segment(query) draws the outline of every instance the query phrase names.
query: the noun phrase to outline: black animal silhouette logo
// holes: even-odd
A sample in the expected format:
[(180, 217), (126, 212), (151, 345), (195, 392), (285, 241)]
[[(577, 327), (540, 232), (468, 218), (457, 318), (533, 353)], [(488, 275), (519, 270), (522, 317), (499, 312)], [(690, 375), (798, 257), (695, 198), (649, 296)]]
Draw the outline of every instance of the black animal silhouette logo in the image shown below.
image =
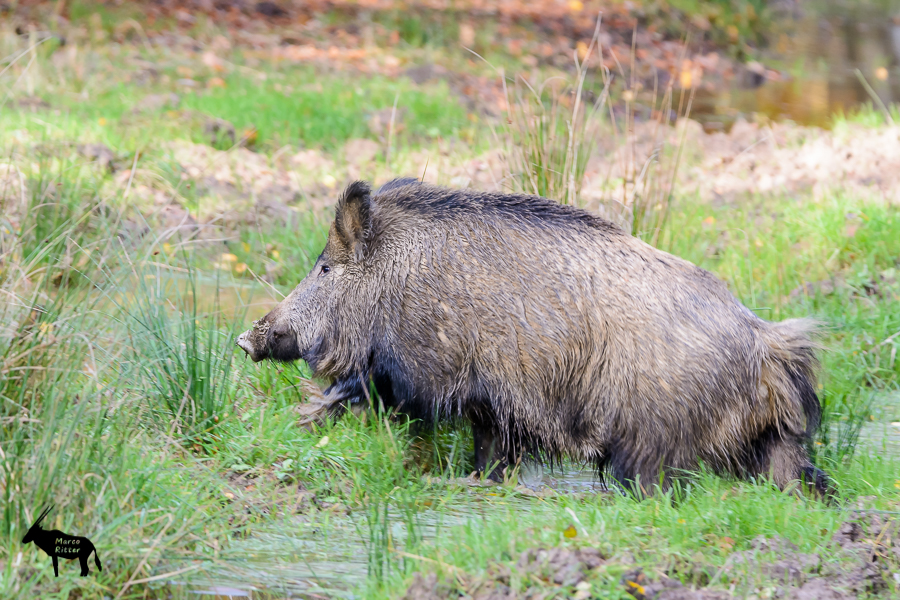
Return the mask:
[(81, 568), (81, 576), (89, 575), (88, 559), (93, 552), (97, 570), (103, 570), (93, 543), (86, 537), (68, 535), (56, 530), (45, 530), (41, 528), (40, 524), (50, 511), (52, 507), (48, 507), (41, 514), (28, 531), (22, 541), (23, 545), (32, 542), (52, 558), (55, 576), (59, 577), (58, 564), (58, 558), (60, 557), (70, 560), (79, 559)]

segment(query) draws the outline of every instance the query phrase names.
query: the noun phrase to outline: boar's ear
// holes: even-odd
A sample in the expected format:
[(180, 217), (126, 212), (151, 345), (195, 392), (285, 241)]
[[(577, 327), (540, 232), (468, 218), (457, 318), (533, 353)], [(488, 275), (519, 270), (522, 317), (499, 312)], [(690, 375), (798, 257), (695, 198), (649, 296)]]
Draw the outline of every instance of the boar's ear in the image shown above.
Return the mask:
[(357, 181), (349, 185), (342, 194), (337, 207), (335, 221), (336, 231), (341, 240), (349, 249), (357, 261), (361, 261), (365, 256), (372, 237), (372, 204), (369, 185), (365, 182)]

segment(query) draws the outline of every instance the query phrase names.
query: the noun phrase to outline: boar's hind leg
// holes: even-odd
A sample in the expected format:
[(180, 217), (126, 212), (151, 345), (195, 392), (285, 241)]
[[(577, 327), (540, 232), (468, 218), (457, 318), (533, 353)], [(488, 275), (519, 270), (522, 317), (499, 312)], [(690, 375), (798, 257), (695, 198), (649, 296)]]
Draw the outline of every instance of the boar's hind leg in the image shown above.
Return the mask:
[(620, 450), (617, 452), (613, 452), (598, 464), (598, 470), (602, 472), (605, 467), (609, 466), (609, 471), (622, 493), (639, 500), (653, 495), (658, 488), (665, 492), (672, 484), (671, 474), (663, 465), (661, 460), (642, 459), (632, 456), (626, 451)]
[(504, 454), (499, 447), (496, 435), (489, 427), (483, 427), (473, 424), (473, 432), (475, 451), (475, 470), (482, 476), (498, 482), (503, 480), (503, 473), (508, 464)]
[(812, 491), (823, 496), (829, 496), (832, 492), (827, 474), (813, 465), (810, 460), (802, 439), (786, 433), (780, 434), (773, 429), (769, 429), (760, 436), (753, 445), (751, 474), (771, 477), (774, 483), (782, 490), (798, 480)]

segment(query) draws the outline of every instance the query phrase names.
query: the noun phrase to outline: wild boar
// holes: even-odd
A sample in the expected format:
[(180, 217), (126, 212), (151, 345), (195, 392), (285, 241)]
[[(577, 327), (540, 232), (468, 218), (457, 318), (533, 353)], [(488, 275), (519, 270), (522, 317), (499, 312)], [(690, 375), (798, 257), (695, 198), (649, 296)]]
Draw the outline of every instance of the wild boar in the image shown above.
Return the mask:
[(701, 466), (742, 477), (769, 476), (781, 488), (800, 478), (824, 493), (828, 477), (811, 463), (805, 445), (819, 424), (821, 408), (816, 393), (815, 325), (807, 320), (765, 321), (741, 304), (713, 274), (651, 246), (587, 211), (531, 195), (449, 190), (401, 178), (372, 193), (366, 182), (351, 183), (340, 197), (324, 250), (307, 277), (278, 305), (236, 341), (253, 360), (306, 361), (314, 373), (335, 382), (324, 394), (323, 405), (333, 410), (366, 400), (371, 383), (383, 405), (428, 423), (450, 419), (470, 423), (474, 433), (476, 469), (484, 471), (495, 456), (501, 466), (487, 475), (499, 478), (503, 467), (530, 456), (584, 460), (637, 493), (652, 493), (653, 486)]

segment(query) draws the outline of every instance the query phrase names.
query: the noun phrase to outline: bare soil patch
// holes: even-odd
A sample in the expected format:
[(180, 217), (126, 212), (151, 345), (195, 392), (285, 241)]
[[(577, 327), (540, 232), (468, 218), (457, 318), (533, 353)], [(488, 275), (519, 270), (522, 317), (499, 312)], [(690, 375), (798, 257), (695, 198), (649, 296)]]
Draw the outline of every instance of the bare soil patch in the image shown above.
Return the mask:
[[(595, 209), (617, 198), (616, 184), (629, 174), (625, 153), (634, 151), (638, 165), (662, 145), (675, 149), (684, 133), (684, 165), (676, 179), (676, 197), (696, 195), (707, 202), (732, 203), (751, 196), (788, 194), (818, 200), (839, 189), (872, 200), (900, 205), (900, 126), (871, 129), (851, 125), (845, 130), (829, 131), (786, 124), (759, 125), (740, 121), (730, 132), (704, 133), (700, 124), (689, 120), (659, 131), (653, 122), (637, 125), (634, 144), (607, 151), (608, 141), (603, 141), (588, 167), (582, 195), (586, 207)], [(385, 148), (371, 139), (353, 139), (334, 155), (316, 149), (287, 150), (272, 159), (243, 147), (223, 152), (202, 144), (174, 142), (167, 148), (198, 200), (195, 217), (200, 223), (228, 215), (232, 218), (266, 216), (282, 219), (295, 210), (321, 209), (333, 205), (340, 187), (353, 179), (366, 178), (380, 183), (399, 175), (424, 175), (427, 181), (455, 187), (469, 187), (487, 191), (509, 189), (503, 152), (495, 149), (473, 158), (463, 146), (408, 152), (388, 166), (381, 159)], [(139, 181), (131, 194), (152, 199), (160, 190), (154, 190), (151, 182)], [(128, 177), (127, 170), (118, 177)]]

